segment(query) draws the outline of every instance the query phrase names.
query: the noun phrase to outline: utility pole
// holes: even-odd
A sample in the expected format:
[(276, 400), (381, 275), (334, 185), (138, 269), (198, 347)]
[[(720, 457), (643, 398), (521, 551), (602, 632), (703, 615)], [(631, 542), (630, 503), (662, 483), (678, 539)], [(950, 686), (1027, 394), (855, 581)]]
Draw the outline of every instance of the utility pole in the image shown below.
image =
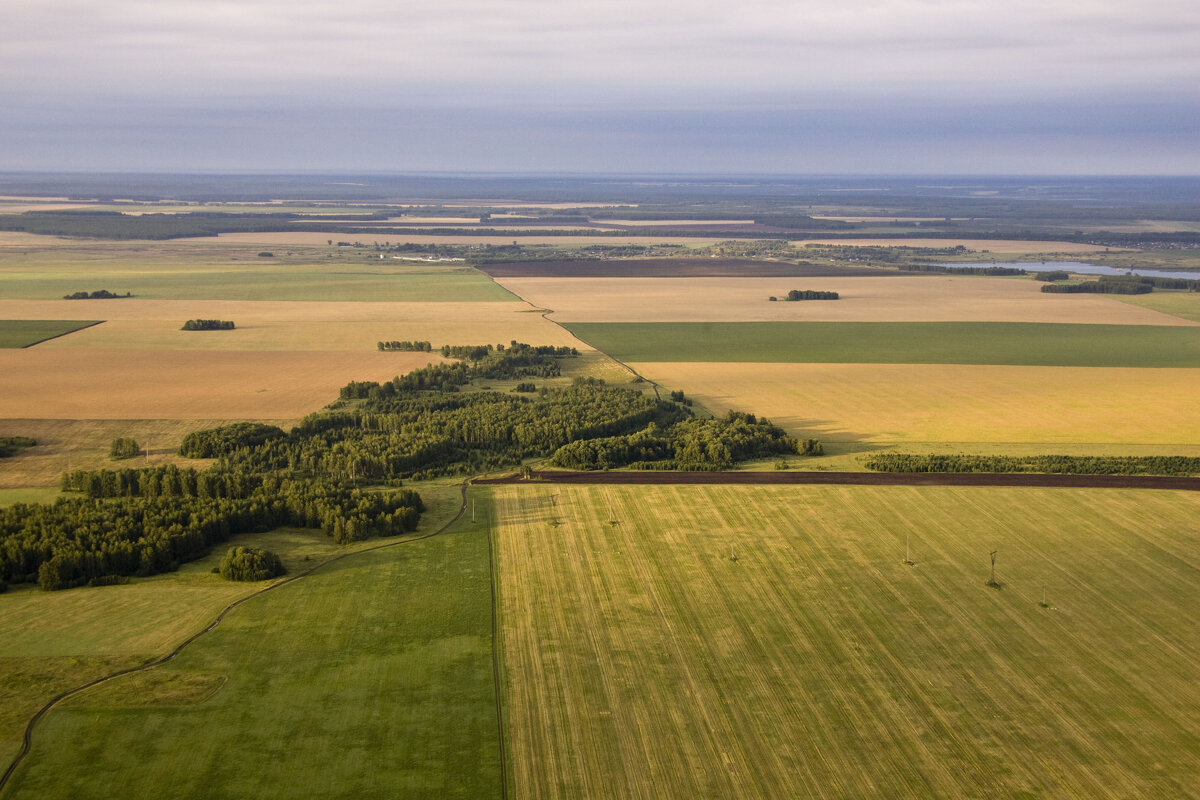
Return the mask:
[(997, 551), (995, 550), (990, 552), (991, 562), (991, 574), (987, 585), (994, 587), (998, 585), (995, 578), (995, 566)]

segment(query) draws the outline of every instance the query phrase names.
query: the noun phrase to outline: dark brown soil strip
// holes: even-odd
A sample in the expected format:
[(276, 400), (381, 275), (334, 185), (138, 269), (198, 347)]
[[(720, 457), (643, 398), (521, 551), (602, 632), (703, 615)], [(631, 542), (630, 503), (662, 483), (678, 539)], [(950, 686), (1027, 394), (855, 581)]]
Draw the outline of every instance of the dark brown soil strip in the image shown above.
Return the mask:
[(643, 485), (691, 484), (696, 485), (854, 485), (877, 486), (951, 486), (1160, 489), (1200, 491), (1200, 477), (1103, 475), (1071, 475), (1016, 473), (874, 473), (842, 472), (681, 472), (659, 471), (595, 472), (534, 471), (531, 479), (524, 479), (518, 474), (499, 478), (475, 480), (476, 485), (514, 484), (529, 481), (574, 484)]

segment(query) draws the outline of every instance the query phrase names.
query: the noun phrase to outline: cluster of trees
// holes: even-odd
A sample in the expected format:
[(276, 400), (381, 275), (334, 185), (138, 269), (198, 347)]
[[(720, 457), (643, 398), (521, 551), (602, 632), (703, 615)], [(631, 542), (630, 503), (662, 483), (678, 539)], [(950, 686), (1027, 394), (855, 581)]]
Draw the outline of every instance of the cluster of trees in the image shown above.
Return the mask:
[[(550, 458), (550, 464), (569, 469), (593, 470), (619, 468), (707, 471), (723, 470), (740, 461), (782, 454), (805, 453), (805, 445), (790, 437), (781, 429), (766, 420), (757, 420), (754, 415), (731, 411), (723, 418), (702, 420), (690, 416), (664, 427), (654, 423), (631, 434), (573, 441), (560, 447)], [(814, 453), (812, 444), (808, 444), (810, 454)]]
[(227, 580), (251, 582), (270, 579), (286, 573), (278, 554), (265, 549), (241, 547), (231, 547), (220, 562), (218, 568), (219, 574)]
[(132, 297), (131, 293), (127, 292), (123, 295), (119, 295), (106, 290), (98, 290), (93, 292), (79, 291), (64, 296), (63, 299), (69, 300), (84, 299), (111, 299)]
[(547, 456), (569, 441), (635, 432), (652, 422), (669, 425), (686, 415), (675, 403), (662, 403), (635, 390), (611, 386), (599, 381), (581, 380), (572, 385), (528, 395), (493, 391), (459, 392), (398, 391), (385, 395), (375, 394), (349, 408), (326, 411), (306, 417), (288, 437), (269, 441), (259, 448), (230, 454), (228, 461), (256, 471), (280, 471), (297, 477), (384, 483), (405, 479), (477, 472), (516, 465), (528, 457)]
[(239, 449), (256, 447), (271, 439), (286, 436), (285, 432), (276, 426), (250, 422), (238, 422), (216, 428), (189, 433), (183, 438), (179, 450), (180, 455), (190, 458), (214, 458), (231, 453)]
[(0, 458), (12, 456), (24, 449), (31, 447), (36, 446), (36, 442), (33, 438), (21, 436), (6, 436), (0, 438)]
[(882, 472), (952, 473), (1030, 473), (1108, 475), (1154, 475), (1183, 476), (1200, 474), (1200, 458), (1177, 456), (1128, 457), (1118, 456), (1075, 456), (1053, 455), (1021, 457), (1005, 456), (913, 454), (884, 453), (871, 456), (863, 461), (867, 468)]
[(211, 319), (192, 319), (185, 322), (181, 329), (187, 331), (231, 330), (235, 328), (235, 322)]
[(127, 437), (118, 437), (111, 442), (109, 457), (115, 460), (122, 460), (135, 457), (140, 454), (141, 450), (139, 443), (134, 439)]
[(1047, 293), (1097, 293), (1129, 295), (1151, 293), (1154, 289), (1153, 284), (1148, 281), (1130, 277), (1118, 276), (1104, 276), (1097, 280), (1078, 283), (1049, 283), (1041, 287), (1041, 291)]
[(537, 391), (537, 387), (535, 383), (531, 382), (520, 382), (514, 387), (513, 391), (521, 393), (532, 393)]
[(87, 497), (62, 499), (52, 505), (18, 504), (0, 510), (0, 579), (10, 583), (36, 582), (46, 590), (113, 581), (118, 576), (144, 576), (175, 569), (181, 564), (207, 554), (212, 546), (237, 534), (267, 531), (285, 525), (320, 528), (340, 543), (413, 531), (424, 507), (418, 494), (408, 489), (372, 491), (345, 483), (291, 480), (281, 476), (257, 474), (218, 465), (202, 471), (157, 467), (140, 470), (104, 470), (71, 473), (63, 478), (65, 488), (85, 487)]
[(378, 350), (383, 351), (420, 352), (432, 352), (432, 347), (430, 341), (411, 341), (407, 340), (401, 341), (394, 340), (390, 341), (382, 341), (378, 342)]
[(1070, 280), (1070, 273), (1063, 270), (1051, 270), (1053, 271), (1038, 272), (1034, 273), (1034, 278), (1039, 281), (1046, 282), (1053, 282)]
[(804, 290), (790, 290), (784, 299), (788, 301), (821, 300), (839, 300), (839, 292), (831, 291)]
[(1008, 276), (1019, 276), (1028, 274), (1027, 270), (1019, 268), (991, 266), (983, 267), (958, 267), (934, 264), (916, 263), (902, 265), (900, 269), (907, 271), (939, 273), (957, 275)]

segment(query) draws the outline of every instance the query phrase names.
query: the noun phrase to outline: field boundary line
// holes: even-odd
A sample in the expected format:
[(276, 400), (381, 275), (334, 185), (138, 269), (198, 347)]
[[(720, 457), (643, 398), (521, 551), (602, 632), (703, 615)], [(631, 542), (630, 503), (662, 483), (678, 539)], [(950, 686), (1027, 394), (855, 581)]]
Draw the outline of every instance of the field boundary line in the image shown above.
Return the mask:
[(334, 556), (304, 571), (262, 588), (235, 601), (224, 607), (206, 627), (190, 636), (166, 655), (152, 662), (119, 670), (58, 694), (41, 707), (28, 722), (24, 732), (22, 748), (0, 778), (0, 794), (2, 794), (12, 776), (32, 749), (32, 737), (37, 723), (50, 711), (64, 701), (94, 687), (133, 673), (149, 671), (173, 660), (189, 645), (218, 627), (225, 617), (237, 607), (268, 592), (308, 576), (329, 565), (350, 557), (411, 543), (427, 540), (442, 534), (463, 517), (466, 509), (466, 494), (469, 480), (462, 483), (460, 507), (454, 516), (440, 527), (430, 533), (388, 542), (359, 550)]
[(1120, 488), (1200, 491), (1200, 477), (1129, 475), (1089, 475), (1033, 473), (879, 473), (857, 472), (673, 472), (669, 471), (579, 472), (534, 470), (529, 478), (514, 474), (499, 478), (477, 479), (475, 485), (496, 485), (543, 482), (588, 485), (714, 485), (854, 485), (877, 486), (955, 486), (1061, 488)]
[(508, 776), (505, 737), (505, 724), (501, 674), (500, 631), (498, 592), (498, 573), (496, 567), (495, 542), (492, 535), (492, 522), (489, 496), (488, 505), (485, 509), (485, 528), (489, 557), (489, 583), (491, 598), (491, 620), (492, 638), (491, 647), (492, 669), (500, 762), (501, 800), (508, 800)]

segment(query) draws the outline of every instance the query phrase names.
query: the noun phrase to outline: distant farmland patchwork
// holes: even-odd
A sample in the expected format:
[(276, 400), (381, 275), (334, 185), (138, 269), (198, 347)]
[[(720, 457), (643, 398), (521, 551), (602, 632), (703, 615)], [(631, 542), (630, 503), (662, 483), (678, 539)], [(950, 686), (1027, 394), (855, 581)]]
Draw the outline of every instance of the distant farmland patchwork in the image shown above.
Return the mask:
[[(509, 742), (517, 796), (524, 798), (626, 797), (865, 797), (870, 796), (1110, 798), (1189, 795), (1197, 781), (1195, 710), (1200, 704), (1193, 673), (1200, 642), (1191, 612), (1200, 560), (1194, 522), (1200, 500), (1190, 493), (1106, 490), (698, 487), (571, 487), (530, 485), (493, 490), (508, 693)], [(990, 550), (998, 551), (998, 590), (987, 586)], [(903, 564), (909, 540), (914, 567)]]

